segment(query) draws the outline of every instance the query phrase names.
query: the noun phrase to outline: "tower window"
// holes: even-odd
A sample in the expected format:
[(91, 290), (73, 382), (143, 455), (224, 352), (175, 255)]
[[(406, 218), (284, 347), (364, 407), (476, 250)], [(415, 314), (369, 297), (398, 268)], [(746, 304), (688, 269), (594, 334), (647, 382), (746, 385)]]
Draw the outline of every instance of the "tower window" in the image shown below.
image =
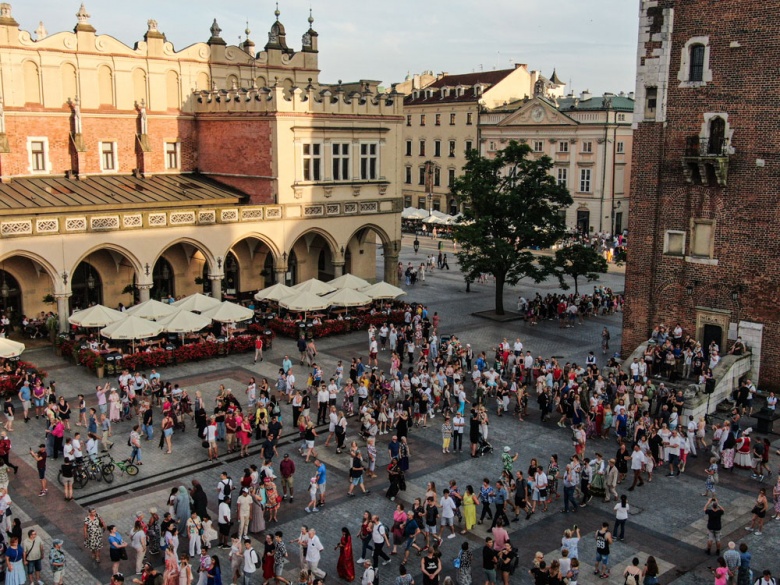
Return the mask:
[(690, 47), (690, 58), (689, 81), (696, 82), (703, 82), (705, 54), (705, 46), (700, 44), (695, 44)]

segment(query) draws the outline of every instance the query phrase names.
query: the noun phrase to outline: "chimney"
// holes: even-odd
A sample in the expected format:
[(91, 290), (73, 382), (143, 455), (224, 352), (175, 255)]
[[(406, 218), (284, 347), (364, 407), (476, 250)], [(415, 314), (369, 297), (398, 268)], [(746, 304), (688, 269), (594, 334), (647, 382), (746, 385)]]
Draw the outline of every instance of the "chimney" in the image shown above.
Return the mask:
[(628, 98), (632, 100), (635, 98), (635, 95), (633, 91), (628, 93)]
[(587, 89), (582, 92), (581, 93), (580, 98), (583, 102), (584, 101), (591, 99), (592, 95), (588, 89)]

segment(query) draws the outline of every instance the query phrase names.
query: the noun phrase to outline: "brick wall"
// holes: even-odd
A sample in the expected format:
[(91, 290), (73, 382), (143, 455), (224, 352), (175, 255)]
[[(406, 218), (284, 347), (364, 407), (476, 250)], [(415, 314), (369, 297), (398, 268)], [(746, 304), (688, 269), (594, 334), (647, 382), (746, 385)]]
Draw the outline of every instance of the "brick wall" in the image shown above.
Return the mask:
[[(780, 369), (780, 290), (776, 268), (780, 265), (780, 241), (775, 230), (780, 221), (780, 158), (777, 154), (780, 134), (774, 98), (780, 86), (775, 68), (780, 56), (780, 1), (736, 0), (659, 0), (658, 9), (673, 8), (673, 28), (666, 100), (666, 123), (639, 122), (635, 131), (629, 228), (630, 250), (626, 276), (626, 311), (624, 321), (623, 350), (626, 354), (648, 337), (653, 324), (681, 322), (688, 330), (694, 330), (697, 306), (729, 311), (731, 323), (741, 320), (764, 324), (761, 358), (762, 387), (776, 386)], [(729, 157), (727, 186), (687, 184), (682, 162), (687, 137), (699, 135), (706, 113), (727, 113), (734, 151)], [(662, 253), (666, 230), (686, 230), (686, 254), (690, 255), (692, 240), (691, 219), (715, 220), (714, 256), (718, 265), (698, 263)], [(709, 64), (713, 77), (703, 88), (681, 87), (678, 74), (685, 42), (697, 36), (709, 36)], [(641, 87), (655, 86), (659, 81), (637, 76), (637, 96)], [(731, 299), (731, 292), (742, 286), (738, 304)], [(687, 285), (694, 285), (693, 296), (686, 295)], [(643, 9), (657, 3), (642, 2)]]
[(205, 174), (214, 173), (214, 179), (239, 189), (248, 194), (252, 204), (265, 204), (274, 202), (273, 181), (267, 177), (273, 176), (272, 161), (271, 120), (254, 118), (246, 118), (236, 117), (229, 119), (211, 119), (204, 117), (198, 118), (198, 169)]

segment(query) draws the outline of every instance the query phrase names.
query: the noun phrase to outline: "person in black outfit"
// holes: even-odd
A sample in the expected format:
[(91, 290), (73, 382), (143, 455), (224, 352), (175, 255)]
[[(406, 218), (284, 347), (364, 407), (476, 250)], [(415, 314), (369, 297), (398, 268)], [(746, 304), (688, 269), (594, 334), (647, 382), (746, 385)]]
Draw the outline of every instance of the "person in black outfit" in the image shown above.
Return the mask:
[(392, 501), (394, 501), (395, 497), (398, 493), (400, 488), (400, 484), (403, 477), (403, 473), (399, 466), (397, 458), (393, 458), (388, 466), (389, 481), (390, 485), (385, 495), (388, 498)]
[(486, 576), (486, 581), (494, 583), (496, 582), (496, 567), (498, 560), (498, 553), (493, 548), (493, 537), (486, 537), (485, 541), (485, 545), (482, 550), (483, 569)]
[(442, 566), (438, 551), (432, 547), (428, 547), (427, 554), (421, 561), (421, 568), (423, 575), (423, 585), (439, 585), (439, 576), (442, 570)]
[(193, 502), (192, 507), (193, 512), (197, 513), (198, 517), (202, 519), (207, 515), (208, 498), (202, 486), (198, 480), (192, 480), (192, 489), (189, 491)]
[(477, 457), (476, 453), (478, 445), (480, 433), (479, 427), (480, 425), (477, 410), (473, 408), (471, 410), (471, 415), (469, 423), (469, 431), (471, 446), (471, 457)]

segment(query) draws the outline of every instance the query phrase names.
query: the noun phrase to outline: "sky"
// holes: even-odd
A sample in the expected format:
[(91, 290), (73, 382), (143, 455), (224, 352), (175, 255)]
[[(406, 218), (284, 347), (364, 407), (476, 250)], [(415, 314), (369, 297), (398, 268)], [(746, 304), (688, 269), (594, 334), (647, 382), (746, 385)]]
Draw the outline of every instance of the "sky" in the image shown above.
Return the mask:
[[(521, 62), (549, 77), (555, 67), (559, 76), (575, 94), (587, 89), (598, 96), (604, 92), (634, 91), (638, 9), (636, 0), (393, 0), (389, 2), (373, 0), (279, 0), (280, 20), (286, 27), (288, 46), (299, 51), (302, 34), (306, 31), (309, 8), (313, 10), (314, 28), (319, 34), (321, 82), (375, 79), (386, 85), (403, 80), (407, 74), (425, 71), (459, 73), (509, 68)], [(228, 44), (237, 44), (248, 22), (259, 51), (267, 41), (267, 33), (274, 20), (275, 1), (267, 0), (251, 2), (216, 2), (212, 0), (84, 0), (98, 34), (109, 34), (130, 45), (143, 38), (147, 20), (153, 17), (177, 51), (191, 44), (208, 40), (211, 23), (216, 17)], [(80, 0), (6, 0), (12, 3), (13, 15), (23, 30), (34, 31), (42, 19), (49, 34), (74, 28)]]

